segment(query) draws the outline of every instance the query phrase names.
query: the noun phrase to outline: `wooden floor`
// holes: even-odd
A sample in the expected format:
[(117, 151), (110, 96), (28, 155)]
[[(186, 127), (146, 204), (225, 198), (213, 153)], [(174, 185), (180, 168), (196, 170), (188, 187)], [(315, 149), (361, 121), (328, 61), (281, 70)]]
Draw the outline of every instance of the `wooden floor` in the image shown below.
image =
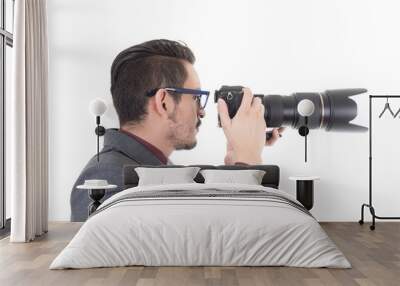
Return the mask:
[(361, 226), (357, 223), (320, 223), (332, 239), (344, 253), (354, 267), (348, 270), (338, 269), (315, 269), (280, 267), (129, 267), (76, 270), (48, 270), (49, 264), (73, 236), (82, 224), (76, 223), (51, 223), (49, 233), (43, 237), (29, 244), (10, 244), (7, 238), (0, 241), (0, 286), (35, 285), (66, 285), (70, 286), (79, 285), (165, 285), (169, 286), (188, 285), (291, 285), (382, 285), (386, 286), (395, 285), (400, 285), (400, 222), (379, 222), (375, 231), (370, 231), (367, 225)]

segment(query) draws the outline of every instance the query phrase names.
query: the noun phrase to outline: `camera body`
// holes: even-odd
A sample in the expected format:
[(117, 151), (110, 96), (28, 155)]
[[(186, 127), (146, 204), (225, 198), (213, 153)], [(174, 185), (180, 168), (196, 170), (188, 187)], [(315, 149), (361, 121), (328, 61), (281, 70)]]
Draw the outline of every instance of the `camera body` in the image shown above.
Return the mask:
[[(220, 89), (215, 91), (214, 96), (214, 102), (216, 103), (220, 97), (222, 99), (226, 102), (228, 109), (229, 117), (232, 118), (234, 117), (240, 107), (244, 92), (243, 91), (243, 87), (241, 86), (229, 86), (224, 85)], [(260, 94), (254, 94), (254, 97), (258, 97), (262, 99), (263, 99), (264, 95)], [(218, 115), (218, 126), (221, 127), (220, 118)]]

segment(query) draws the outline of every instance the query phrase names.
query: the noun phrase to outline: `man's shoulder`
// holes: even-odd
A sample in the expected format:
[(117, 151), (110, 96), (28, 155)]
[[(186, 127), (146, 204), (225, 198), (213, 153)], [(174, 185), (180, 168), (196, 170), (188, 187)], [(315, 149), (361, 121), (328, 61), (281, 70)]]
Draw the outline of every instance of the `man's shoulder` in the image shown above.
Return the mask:
[(99, 168), (105, 168), (103, 169), (121, 167), (124, 165), (129, 164), (141, 164), (138, 161), (128, 156), (122, 152), (118, 150), (112, 149), (108, 150), (107, 150), (100, 152), (99, 157), (95, 155), (90, 159), (85, 167), (85, 169), (94, 167)]
[(140, 163), (129, 157), (115, 150), (108, 150), (110, 151), (100, 153), (99, 160), (95, 154), (88, 162), (81, 172), (78, 178), (76, 183), (82, 183), (86, 179), (93, 179), (95, 178), (108, 180), (110, 184), (114, 184), (121, 185), (122, 171), (124, 165), (140, 165)]

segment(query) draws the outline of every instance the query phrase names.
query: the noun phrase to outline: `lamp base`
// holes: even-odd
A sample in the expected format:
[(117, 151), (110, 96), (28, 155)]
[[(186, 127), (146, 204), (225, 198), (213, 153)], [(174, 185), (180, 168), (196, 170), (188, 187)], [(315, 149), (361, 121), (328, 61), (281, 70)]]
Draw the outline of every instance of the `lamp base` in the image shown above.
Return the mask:
[(100, 125), (96, 127), (95, 130), (95, 134), (99, 136), (103, 136), (105, 134), (106, 130), (103, 126)]
[(298, 130), (299, 135), (303, 136), (303, 137), (309, 134), (309, 128), (306, 126), (301, 126)]

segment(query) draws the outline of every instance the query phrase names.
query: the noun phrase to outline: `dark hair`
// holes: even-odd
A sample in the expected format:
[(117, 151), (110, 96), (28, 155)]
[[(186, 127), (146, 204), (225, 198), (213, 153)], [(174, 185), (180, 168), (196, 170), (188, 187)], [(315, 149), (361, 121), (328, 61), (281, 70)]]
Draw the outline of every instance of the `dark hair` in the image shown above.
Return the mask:
[[(118, 115), (121, 126), (129, 121), (138, 122), (142, 121), (147, 113), (147, 106), (149, 98), (145, 94), (154, 89), (162, 87), (182, 87), (187, 78), (187, 73), (184, 64), (184, 60), (192, 64), (196, 61), (194, 55), (187, 46), (178, 42), (164, 39), (159, 39), (145, 42), (141, 44), (133, 46), (120, 52), (114, 60), (111, 69), (111, 90), (114, 106)], [(178, 103), (180, 100), (180, 94), (173, 97)]]

